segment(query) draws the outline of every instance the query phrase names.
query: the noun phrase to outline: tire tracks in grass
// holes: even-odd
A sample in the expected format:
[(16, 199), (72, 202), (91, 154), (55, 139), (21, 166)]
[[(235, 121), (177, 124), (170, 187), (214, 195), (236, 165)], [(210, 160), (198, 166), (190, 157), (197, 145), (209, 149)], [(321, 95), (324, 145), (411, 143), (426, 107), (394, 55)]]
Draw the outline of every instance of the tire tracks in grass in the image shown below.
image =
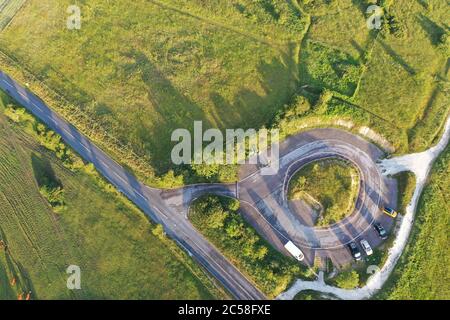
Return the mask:
[(227, 31), (235, 33), (248, 38), (252, 40), (266, 45), (279, 50), (282, 50), (282, 46), (290, 42), (289, 41), (277, 43), (272, 41), (268, 41), (268, 40), (248, 32), (243, 31), (239, 29), (208, 18), (203, 17), (192, 13), (187, 10), (180, 9), (170, 5), (161, 2), (156, 0), (149, 0), (147, 1), (162, 8), (163, 9), (173, 11), (177, 13), (197, 20), (207, 24), (215, 26)]
[[(2, 222), (8, 221), (9, 229), (13, 228), (20, 231), (22, 240), (29, 245), (27, 246), (33, 253), (28, 251), (25, 253), (23, 248), (19, 249), (20, 255), (35, 256), (43, 271), (44, 270), (53, 269), (60, 270), (57, 263), (53, 263), (50, 247), (40, 247), (39, 241), (48, 239), (40, 239), (39, 234), (52, 236), (54, 232), (36, 232), (39, 227), (34, 212), (30, 208), (36, 208), (36, 206), (44, 207), (42, 214), (52, 215), (45, 205), (39, 205), (43, 200), (39, 198), (33, 197), (34, 193), (25, 195), (22, 186), (35, 185), (31, 167), (28, 173), (19, 169), (29, 159), (27, 151), (17, 147), (11, 143), (5, 143), (3, 139), (0, 144), (0, 184), (12, 189), (7, 191), (11, 197), (7, 197), (4, 192), (0, 193), (0, 203), (4, 204), (0, 213), (3, 217)], [(3, 127), (2, 133), (7, 136), (7, 141), (17, 141), (17, 138), (9, 128)], [(14, 265), (20, 270), (24, 268), (13, 258)], [(55, 220), (48, 216), (51, 222), (51, 227), (55, 228)], [(60, 278), (64, 284), (65, 280), (60, 272)], [(17, 155), (14, 159), (10, 159), (13, 154)], [(23, 275), (31, 283), (30, 278)], [(12, 248), (13, 252), (18, 248)], [(4, 152), (5, 148), (8, 151)]]

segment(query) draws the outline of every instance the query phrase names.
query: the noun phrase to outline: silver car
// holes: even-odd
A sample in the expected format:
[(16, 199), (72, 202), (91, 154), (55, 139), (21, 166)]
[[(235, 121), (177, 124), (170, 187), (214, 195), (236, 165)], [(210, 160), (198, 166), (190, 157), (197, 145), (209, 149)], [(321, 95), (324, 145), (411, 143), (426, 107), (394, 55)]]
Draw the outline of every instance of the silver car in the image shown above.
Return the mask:
[(366, 239), (362, 239), (360, 242), (360, 244), (367, 256), (369, 256), (373, 254), (373, 251), (370, 245)]

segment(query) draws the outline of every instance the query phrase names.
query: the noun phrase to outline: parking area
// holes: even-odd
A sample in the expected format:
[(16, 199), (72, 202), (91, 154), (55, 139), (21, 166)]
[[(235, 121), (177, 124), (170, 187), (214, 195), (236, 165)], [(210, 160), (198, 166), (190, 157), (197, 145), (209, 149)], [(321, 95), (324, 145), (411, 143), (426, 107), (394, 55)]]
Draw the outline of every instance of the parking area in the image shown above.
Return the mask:
[[(280, 148), (280, 168), (277, 174), (268, 176), (261, 175), (258, 167), (253, 165), (243, 166), (240, 173), (240, 181), (238, 185), (238, 198), (247, 205), (241, 210), (244, 217), (251, 224), (270, 242), (281, 251), (288, 254), (281, 246), (285, 242), (291, 241), (305, 253), (305, 263), (312, 265), (316, 256), (329, 257), (338, 269), (354, 261), (347, 246), (351, 242), (356, 242), (358, 247), (362, 251), (360, 241), (365, 238), (372, 248), (379, 247), (383, 241), (372, 226), (376, 223), (380, 223), (389, 233), (393, 224), (393, 219), (382, 212), (382, 206), (397, 207), (397, 183), (395, 179), (384, 177), (376, 164), (377, 160), (384, 157), (384, 153), (374, 145), (359, 137), (344, 131), (335, 129), (315, 129), (284, 140)], [(332, 225), (325, 227), (315, 227), (314, 222), (316, 213), (303, 203), (287, 201), (286, 192), (286, 182), (295, 172), (298, 168), (307, 163), (330, 157), (338, 157), (352, 162), (361, 172), (361, 184), (354, 211), (344, 219)], [(265, 227), (261, 228), (262, 223)]]

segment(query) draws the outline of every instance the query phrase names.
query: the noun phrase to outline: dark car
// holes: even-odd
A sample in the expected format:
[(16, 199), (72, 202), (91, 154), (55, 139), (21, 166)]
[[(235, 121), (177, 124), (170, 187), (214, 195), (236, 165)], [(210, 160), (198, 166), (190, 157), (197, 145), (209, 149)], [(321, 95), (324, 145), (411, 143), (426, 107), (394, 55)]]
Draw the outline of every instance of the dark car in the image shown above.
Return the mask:
[(383, 239), (383, 240), (387, 239), (387, 233), (386, 231), (380, 223), (376, 223), (375, 222), (374, 227), (381, 239)]
[(361, 260), (362, 256), (360, 251), (355, 242), (350, 242), (348, 245), (348, 247), (351, 253), (353, 258), (357, 261)]

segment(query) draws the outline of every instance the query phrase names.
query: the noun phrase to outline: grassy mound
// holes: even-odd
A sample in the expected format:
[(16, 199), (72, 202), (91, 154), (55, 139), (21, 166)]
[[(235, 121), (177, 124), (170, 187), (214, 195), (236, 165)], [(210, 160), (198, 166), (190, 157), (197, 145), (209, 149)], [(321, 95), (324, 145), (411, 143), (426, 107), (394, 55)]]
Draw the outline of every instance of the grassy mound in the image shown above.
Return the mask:
[(305, 201), (316, 209), (320, 211), (320, 216), (315, 225), (322, 226), (329, 225), (341, 220), (346, 216), (352, 212), (357, 194), (359, 182), (357, 169), (341, 160), (333, 159), (310, 163), (299, 170), (292, 178), (289, 185), (288, 198), (292, 200), (301, 199)]

